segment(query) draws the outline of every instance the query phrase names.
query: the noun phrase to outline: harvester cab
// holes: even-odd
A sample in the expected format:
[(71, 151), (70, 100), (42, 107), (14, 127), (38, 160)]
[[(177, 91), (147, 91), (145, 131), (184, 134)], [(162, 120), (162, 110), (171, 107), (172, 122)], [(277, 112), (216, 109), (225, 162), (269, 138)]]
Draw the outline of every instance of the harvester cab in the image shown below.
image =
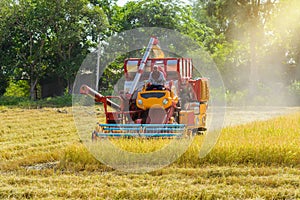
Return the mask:
[[(124, 71), (125, 77), (124, 90), (120, 92), (120, 96), (104, 96), (84, 84), (81, 88), (81, 93), (90, 95), (94, 97), (95, 101), (103, 103), (106, 119), (106, 124), (98, 123), (92, 137), (94, 139), (105, 137), (175, 137), (200, 133), (206, 130), (206, 114), (209, 98), (208, 78), (193, 78), (194, 67), (191, 58), (173, 58), (165, 57), (158, 44), (157, 38), (151, 37), (143, 58), (129, 58), (124, 61)], [(164, 84), (158, 85), (149, 83), (149, 77), (155, 67), (164, 79)], [(114, 103), (113, 98), (120, 99), (120, 105)], [(151, 50), (155, 55), (154, 59), (149, 57)], [(107, 107), (112, 107), (115, 111), (110, 111)]]

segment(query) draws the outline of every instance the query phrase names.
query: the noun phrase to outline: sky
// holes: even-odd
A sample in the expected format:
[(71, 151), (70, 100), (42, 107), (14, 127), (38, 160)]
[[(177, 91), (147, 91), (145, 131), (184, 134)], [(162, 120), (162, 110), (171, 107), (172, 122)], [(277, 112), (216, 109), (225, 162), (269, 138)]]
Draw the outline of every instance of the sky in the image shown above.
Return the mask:
[(119, 6), (123, 6), (127, 1), (128, 3), (128, 0), (118, 0), (117, 3)]
[[(119, 6), (123, 6), (125, 4), (129, 1), (131, 0), (118, 0), (117, 3)], [(183, 2), (187, 2), (187, 4), (189, 0), (182, 0)]]

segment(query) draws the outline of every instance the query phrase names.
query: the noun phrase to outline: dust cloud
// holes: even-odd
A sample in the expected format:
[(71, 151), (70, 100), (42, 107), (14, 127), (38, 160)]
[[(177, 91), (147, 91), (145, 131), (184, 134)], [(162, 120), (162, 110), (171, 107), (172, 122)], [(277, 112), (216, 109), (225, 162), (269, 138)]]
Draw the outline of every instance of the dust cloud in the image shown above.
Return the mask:
[[(236, 29), (230, 37), (237, 41), (242, 47), (237, 48), (232, 54), (230, 60), (226, 63), (222, 74), (225, 86), (228, 90), (226, 93), (227, 105), (235, 107), (260, 106), (268, 107), (271, 106), (283, 107), (292, 106), (300, 106), (300, 40), (298, 36), (300, 29), (299, 21), (300, 17), (300, 1), (293, 0), (287, 3), (275, 4), (274, 8), (267, 12), (259, 11), (257, 20), (253, 19), (246, 19), (243, 25), (245, 34), (241, 36), (241, 30)], [(264, 7), (262, 3), (261, 9)]]
[[(269, 119), (275, 117), (295, 112), (300, 112), (300, 41), (299, 36), (300, 26), (299, 22), (300, 18), (300, 1), (295, 0), (277, 4), (267, 13), (259, 12), (257, 21), (245, 20), (244, 29), (237, 29), (233, 31), (231, 36), (241, 47), (234, 47), (235, 51), (231, 55), (224, 67), (222, 74), (226, 90), (226, 111), (224, 125), (228, 126)], [(242, 36), (241, 31), (245, 32)]]

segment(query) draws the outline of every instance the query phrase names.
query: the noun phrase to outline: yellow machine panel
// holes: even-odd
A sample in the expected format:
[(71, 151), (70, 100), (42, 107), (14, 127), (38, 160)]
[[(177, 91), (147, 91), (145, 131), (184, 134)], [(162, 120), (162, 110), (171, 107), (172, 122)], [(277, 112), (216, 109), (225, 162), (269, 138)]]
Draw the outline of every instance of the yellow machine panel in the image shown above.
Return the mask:
[(208, 79), (201, 79), (201, 94), (200, 92), (201, 96), (201, 101), (208, 101), (209, 99), (209, 94), (208, 83)]
[(200, 107), (199, 110), (200, 112), (198, 116), (196, 117), (199, 118), (195, 121), (197, 121), (197, 126), (206, 130), (206, 118), (207, 104), (205, 103), (203, 103), (198, 106)]
[(168, 90), (166, 90), (162, 91), (158, 90), (156, 91), (143, 91), (139, 92), (137, 96), (136, 103), (137, 107), (143, 110), (147, 110), (156, 105), (165, 109), (169, 108), (173, 104), (178, 102), (178, 97), (171, 94), (173, 93)]

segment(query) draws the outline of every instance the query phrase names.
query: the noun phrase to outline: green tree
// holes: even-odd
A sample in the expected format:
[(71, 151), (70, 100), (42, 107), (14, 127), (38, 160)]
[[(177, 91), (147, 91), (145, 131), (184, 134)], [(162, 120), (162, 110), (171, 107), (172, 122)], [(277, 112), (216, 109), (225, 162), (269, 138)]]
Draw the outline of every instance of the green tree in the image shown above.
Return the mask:
[(10, 72), (18, 79), (28, 79), (30, 83), (30, 95), (32, 99), (36, 98), (35, 93), (35, 89), (40, 80), (46, 75), (53, 74), (64, 78), (68, 83), (70, 89), (72, 82), (79, 67), (84, 57), (89, 51), (90, 48), (96, 45), (98, 33), (106, 28), (106, 18), (100, 7), (91, 4), (86, 0), (64, 0), (60, 1), (52, 0), (29, 0), (11, 1), (7, 0), (6, 3), (2, 3), (1, 14), (4, 17), (1, 22), (1, 56), (8, 58), (1, 61), (1, 66), (5, 66), (6, 70)]
[(279, 60), (283, 66), (283, 73), (288, 84), (295, 81), (300, 80), (300, 40), (299, 36), (300, 27), (299, 23), (300, 15), (300, 2), (295, 0), (283, 0), (278, 3), (276, 11), (272, 14), (271, 22), (268, 27), (268, 31), (273, 34), (270, 34), (270, 45), (272, 49), (278, 49), (281, 53), (280, 58), (282, 59)]
[[(152, 1), (141, 0), (133, 2), (131, 0), (121, 7), (113, 5), (114, 10), (110, 16), (110, 29), (112, 35), (115, 32), (120, 33), (124, 31), (144, 27), (157, 27), (175, 30), (192, 38), (208, 51), (213, 52), (216, 50), (216, 46), (223, 38), (214, 34), (214, 30), (200, 23), (193, 19), (191, 7), (183, 4), (182, 2), (173, 0), (156, 0)], [(120, 78), (122, 74), (118, 74), (118, 76), (108, 77), (116, 72), (122, 72), (121, 68), (122, 65), (112, 64), (104, 74), (102, 79), (105, 80), (116, 79)], [(123, 41), (129, 45), (131, 43), (138, 43), (139, 41), (128, 40), (130, 41)], [(178, 49), (178, 55), (186, 51), (183, 49)], [(182, 42), (182, 46), (186, 46), (185, 41), (175, 41), (178, 43)], [(112, 45), (116, 45), (116, 49), (119, 48), (118, 44), (109, 44)], [(146, 44), (141, 44), (142, 49)], [(147, 29), (143, 29), (144, 32), (147, 32)], [(153, 33), (149, 33), (149, 35), (153, 35)], [(163, 31), (162, 29), (157, 31)]]
[(9, 79), (9, 72), (6, 66), (9, 62), (10, 58), (10, 56), (2, 51), (2, 49), (7, 47), (6, 45), (10, 45), (4, 40), (4, 28), (5, 28), (4, 24), (6, 16), (10, 15), (10, 9), (8, 9), (8, 4), (10, 3), (6, 0), (4, 0), (0, 2), (0, 8), (1, 6), (0, 13), (0, 39), (1, 43), (0, 44), (0, 60), (2, 61), (0, 65), (0, 96), (2, 96), (5, 92), (6, 89), (8, 85)]
[(89, 4), (88, 1), (82, 0), (72, 0), (70, 1), (60, 1), (60, 3), (56, 5), (56, 16), (58, 13), (58, 18), (55, 18), (52, 34), (51, 47), (51, 52), (54, 56), (55, 59), (53, 60), (55, 67), (52, 69), (54, 74), (59, 74), (61, 78), (65, 78), (67, 82), (69, 93), (73, 86), (74, 79), (79, 68), (86, 55), (90, 52), (90, 48), (96, 47), (98, 40), (98, 35), (107, 28), (106, 16), (100, 7), (96, 5)]
[(264, 1), (258, 0), (196, 0), (193, 5), (194, 17), (199, 21), (205, 23), (214, 29), (216, 33), (224, 33), (227, 41), (230, 42), (237, 43), (234, 41), (239, 41), (239, 44), (247, 48), (249, 52), (248, 55), (243, 53), (245, 57), (241, 60), (245, 61), (244, 65), (249, 65), (249, 82), (250, 94), (254, 91), (257, 84), (258, 72), (258, 67), (262, 67), (261, 61), (262, 57), (266, 53), (265, 44), (267, 43), (265, 39), (266, 25), (277, 2), (276, 0), (268, 0)]
[(190, 36), (199, 42), (203, 46), (209, 47), (209, 41), (213, 40), (216, 36), (211, 28), (209, 28), (204, 24), (199, 23), (193, 18), (192, 14), (192, 10), (190, 6), (184, 4), (180, 1), (170, 0), (155, 0), (153, 1), (141, 0), (139, 1), (130, 1), (120, 8), (112, 18), (118, 32), (120, 32), (141, 27), (158, 27), (170, 29), (178, 31), (182, 33)]

